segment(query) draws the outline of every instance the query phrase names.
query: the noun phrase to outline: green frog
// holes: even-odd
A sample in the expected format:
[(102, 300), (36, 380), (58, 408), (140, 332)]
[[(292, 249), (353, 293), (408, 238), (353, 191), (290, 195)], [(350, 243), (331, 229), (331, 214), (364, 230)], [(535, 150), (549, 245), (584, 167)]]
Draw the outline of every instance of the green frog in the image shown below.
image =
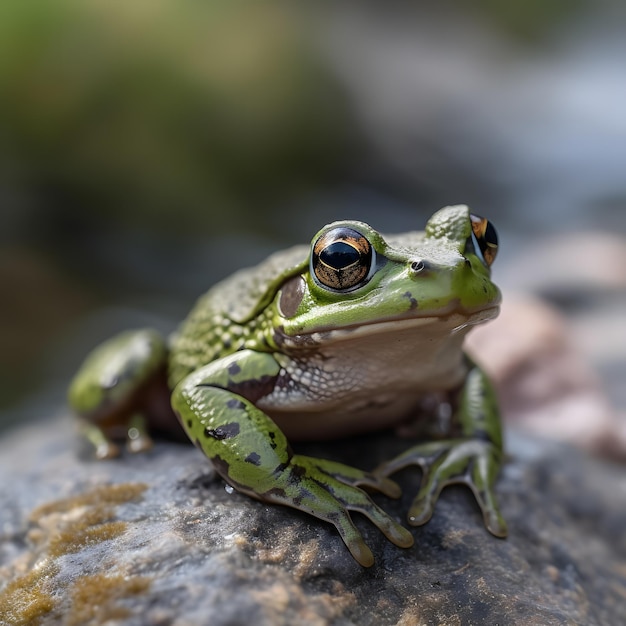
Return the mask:
[[(506, 526), (498, 507), (493, 487), (502, 461), (502, 433), (494, 390), (485, 374), (462, 350), (463, 337), (474, 326), (498, 315), (501, 294), (490, 278), (490, 267), (497, 253), (497, 234), (491, 223), (462, 205), (442, 208), (428, 220), (425, 230), (386, 237), (362, 221), (338, 221), (321, 228), (309, 246), (297, 246), (274, 254), (255, 268), (238, 271), (202, 296), (177, 332), (167, 340), (151, 329), (121, 333), (92, 352), (70, 385), (69, 400), (99, 458), (115, 457), (120, 451), (114, 440), (122, 433), (131, 452), (144, 451), (152, 446), (146, 420), (164, 389), (187, 436), (208, 458), (219, 475), (236, 490), (260, 500), (296, 508), (333, 524), (356, 561), (367, 568), (375, 558), (351, 518), (352, 511), (363, 514), (395, 545), (406, 548), (413, 544), (413, 535), (371, 499), (368, 490), (399, 498), (400, 487), (388, 477), (406, 466), (419, 466), (423, 472), (421, 486), (408, 512), (408, 523), (416, 527), (429, 521), (442, 488), (455, 482), (470, 486), (482, 510), (485, 526), (494, 536), (506, 536)], [(294, 453), (289, 441), (345, 437), (397, 425), (415, 418), (426, 397), (438, 397), (449, 424), (446, 436), (419, 441), (404, 453), (371, 471)]]

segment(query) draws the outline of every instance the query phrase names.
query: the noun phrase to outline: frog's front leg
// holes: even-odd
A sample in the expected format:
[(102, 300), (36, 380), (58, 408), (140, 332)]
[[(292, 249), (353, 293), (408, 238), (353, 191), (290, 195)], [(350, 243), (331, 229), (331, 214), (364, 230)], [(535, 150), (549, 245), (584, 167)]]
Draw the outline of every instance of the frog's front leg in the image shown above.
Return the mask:
[(206, 365), (191, 374), (175, 388), (172, 398), (172, 405), (189, 437), (212, 462), (217, 472), (234, 488), (255, 498), (296, 508), (335, 525), (354, 558), (363, 566), (371, 566), (374, 561), (372, 553), (350, 517), (350, 510), (365, 514), (395, 545), (408, 548), (413, 542), (412, 535), (380, 509), (360, 487), (365, 486), (396, 498), (401, 494), (396, 484), (387, 478), (378, 477), (340, 463), (293, 454), (285, 436), (271, 418), (254, 405), (257, 400), (270, 393), (281, 376), (286, 375), (271, 354), (243, 350)]
[(151, 448), (152, 441), (147, 431), (145, 411), (146, 396), (152, 391), (151, 386), (159, 383), (159, 375), (165, 373), (167, 349), (164, 339), (156, 331), (145, 329), (121, 333), (97, 347), (90, 353), (70, 384), (68, 395), (69, 404), (79, 419), (81, 432), (93, 446), (97, 457), (101, 459), (119, 456), (119, 449), (113, 439), (125, 438), (127, 447), (131, 452), (141, 452)]
[(456, 399), (457, 411), (454, 419), (460, 430), (460, 438), (424, 443), (413, 447), (389, 462), (383, 464), (373, 473), (383, 476), (388, 476), (407, 466), (418, 465), (423, 471), (422, 485), (409, 510), (408, 519), (410, 524), (416, 526), (424, 524), (431, 518), (435, 504), (443, 488), (451, 484), (465, 484), (471, 488), (482, 511), (486, 528), (495, 536), (505, 537), (507, 533), (506, 524), (500, 513), (497, 503), (494, 486), (502, 461), (502, 436), (500, 420), (495, 393), (491, 383), (481, 369), (466, 357), (469, 369), (465, 382)]

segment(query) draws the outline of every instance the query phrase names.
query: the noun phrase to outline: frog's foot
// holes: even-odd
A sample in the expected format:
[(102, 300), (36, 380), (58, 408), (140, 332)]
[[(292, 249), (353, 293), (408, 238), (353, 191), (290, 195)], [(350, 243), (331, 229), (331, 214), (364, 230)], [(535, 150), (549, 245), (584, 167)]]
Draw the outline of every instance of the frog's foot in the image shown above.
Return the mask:
[(348, 513), (354, 511), (364, 515), (396, 546), (408, 548), (413, 544), (413, 538), (410, 532), (394, 520), (370, 499), (369, 495), (360, 487), (373, 489), (391, 497), (398, 497), (401, 491), (396, 483), (385, 477), (373, 475), (339, 463), (299, 455), (295, 455), (277, 478), (275, 486), (261, 496), (263, 500), (271, 501), (296, 508), (328, 522), (334, 525), (354, 558), (363, 566), (368, 567), (374, 564), (374, 556)]
[(120, 449), (105, 433), (101, 428), (87, 421), (81, 421), (79, 428), (82, 435), (93, 447), (95, 457), (99, 460), (105, 460), (115, 458), (120, 456)]
[(494, 487), (502, 456), (500, 450), (490, 442), (477, 439), (457, 439), (418, 445), (377, 468), (374, 472), (377, 476), (388, 476), (405, 467), (416, 464), (423, 470), (422, 485), (408, 512), (408, 523), (414, 526), (424, 525), (432, 516), (435, 504), (443, 488), (452, 484), (465, 484), (472, 490), (482, 511), (485, 526), (489, 532), (498, 537), (504, 537), (508, 534), (506, 524), (500, 513), (495, 494)]

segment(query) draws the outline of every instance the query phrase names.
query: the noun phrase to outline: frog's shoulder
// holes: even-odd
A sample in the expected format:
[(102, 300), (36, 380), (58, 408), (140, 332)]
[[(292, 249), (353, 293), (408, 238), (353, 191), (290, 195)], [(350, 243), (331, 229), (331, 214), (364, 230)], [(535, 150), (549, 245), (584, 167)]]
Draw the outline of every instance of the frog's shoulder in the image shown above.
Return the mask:
[(271, 302), (282, 285), (287, 279), (304, 271), (308, 265), (309, 246), (305, 245), (299, 245), (276, 252), (254, 267), (240, 270), (215, 285), (205, 296), (206, 302), (210, 302), (212, 309), (217, 309), (234, 322), (242, 324), (253, 318)]

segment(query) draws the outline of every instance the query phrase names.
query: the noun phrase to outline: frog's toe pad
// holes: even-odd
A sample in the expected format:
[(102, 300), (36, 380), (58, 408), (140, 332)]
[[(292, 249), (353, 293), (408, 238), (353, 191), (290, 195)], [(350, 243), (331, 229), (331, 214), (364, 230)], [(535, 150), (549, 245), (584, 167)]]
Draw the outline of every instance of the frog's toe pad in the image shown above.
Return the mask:
[(131, 453), (135, 454), (138, 453), (144, 453), (150, 451), (153, 447), (153, 441), (148, 435), (144, 435), (133, 437), (129, 436), (126, 443), (127, 450)]
[(409, 510), (407, 516), (408, 523), (412, 526), (420, 526), (426, 524), (432, 517), (434, 511), (435, 501), (427, 498), (423, 499), (416, 499)]
[(493, 535), (500, 538), (505, 538), (508, 533), (507, 525), (498, 510), (492, 509), (493, 510), (484, 511), (483, 515), (485, 527)]
[(120, 448), (116, 444), (109, 441), (104, 441), (98, 443), (95, 447), (94, 455), (97, 460), (108, 460), (118, 458), (121, 454)]
[(356, 540), (346, 541), (346, 545), (354, 559), (361, 565), (364, 567), (370, 567), (374, 564), (375, 560), (373, 553), (363, 540)]
[(395, 526), (384, 533), (390, 541), (400, 548), (410, 548), (414, 543), (414, 538), (410, 531), (399, 525), (393, 525)]

